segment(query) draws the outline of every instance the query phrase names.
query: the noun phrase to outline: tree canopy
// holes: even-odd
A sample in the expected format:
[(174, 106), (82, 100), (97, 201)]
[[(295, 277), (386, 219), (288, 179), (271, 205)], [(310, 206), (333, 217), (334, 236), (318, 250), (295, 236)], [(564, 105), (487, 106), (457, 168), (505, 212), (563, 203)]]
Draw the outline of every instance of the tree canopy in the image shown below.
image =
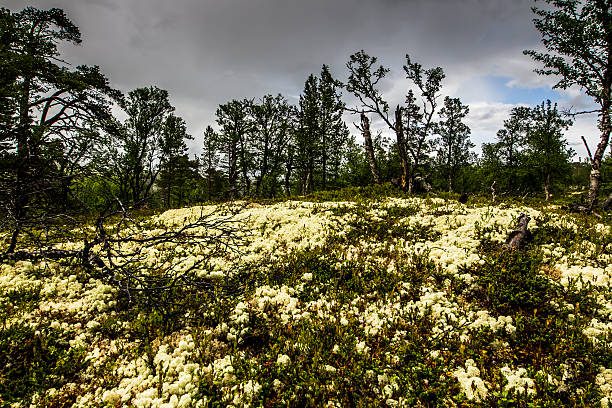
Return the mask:
[(594, 153), (590, 158), (591, 168), (589, 194), (589, 206), (592, 211), (597, 204), (601, 179), (601, 162), (609, 142), (611, 130), (610, 118), (612, 102), (612, 4), (606, 0), (543, 0), (551, 7), (543, 8), (533, 7), (535, 15), (534, 24), (542, 36), (542, 42), (548, 52), (547, 53), (530, 50), (524, 52), (545, 67), (535, 72), (545, 75), (555, 75), (560, 78), (555, 87), (565, 89), (574, 86), (578, 86), (599, 105), (599, 126), (601, 133), (600, 140)]
[(119, 94), (111, 89), (106, 78), (96, 66), (78, 66), (74, 68), (59, 58), (58, 45), (62, 43), (81, 44), (80, 30), (69, 20), (63, 10), (55, 8), (44, 10), (29, 7), (15, 14), (4, 8), (0, 12), (1, 61), (0, 120), (0, 185), (2, 205), (6, 222), (12, 226), (13, 234), (9, 251), (14, 250), (18, 237), (25, 227), (35, 225), (39, 228), (47, 221), (67, 212), (66, 204), (73, 198), (70, 193), (79, 169), (91, 159), (92, 144), (96, 142), (96, 127), (110, 116), (109, 105)]

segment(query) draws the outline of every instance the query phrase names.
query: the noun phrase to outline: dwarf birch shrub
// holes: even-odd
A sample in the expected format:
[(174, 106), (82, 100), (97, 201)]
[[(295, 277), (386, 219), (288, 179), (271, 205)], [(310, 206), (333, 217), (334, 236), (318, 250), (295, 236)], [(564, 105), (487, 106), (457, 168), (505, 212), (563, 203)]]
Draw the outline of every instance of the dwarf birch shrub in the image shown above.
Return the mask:
[(2, 405), (7, 404), (19, 403), (30, 400), (32, 396), (39, 392), (51, 389), (58, 389), (70, 382), (85, 367), (85, 349), (70, 347), (66, 340), (66, 336), (61, 330), (42, 325), (34, 328), (26, 324), (14, 324), (4, 328), (0, 332), (0, 366), (2, 370), (0, 377), (0, 401)]

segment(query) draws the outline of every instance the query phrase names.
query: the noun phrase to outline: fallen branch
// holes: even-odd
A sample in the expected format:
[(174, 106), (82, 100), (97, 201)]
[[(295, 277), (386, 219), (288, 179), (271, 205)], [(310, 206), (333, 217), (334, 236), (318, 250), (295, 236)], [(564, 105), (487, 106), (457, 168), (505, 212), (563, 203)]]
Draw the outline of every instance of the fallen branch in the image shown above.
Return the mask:
[(599, 218), (602, 218), (602, 216), (596, 212), (591, 210), (590, 208), (582, 204), (576, 203), (572, 203), (567, 206), (562, 208), (566, 209), (572, 213), (591, 214)]
[[(213, 293), (214, 286), (211, 279), (201, 277), (211, 259), (232, 252), (240, 253), (240, 249), (248, 232), (235, 217), (242, 207), (223, 208), (207, 213), (202, 212), (192, 220), (174, 229), (161, 223), (156, 224), (157, 233), (149, 235), (139, 222), (131, 218), (121, 204), (118, 211), (102, 213), (95, 222), (94, 233), (82, 240), (82, 248), (67, 250), (59, 249), (49, 244), (31, 249), (0, 253), (0, 262), (28, 260), (34, 262), (46, 260), (75, 262), (83, 268), (103, 278), (126, 294), (129, 304), (133, 302), (133, 294), (137, 293), (144, 294), (139, 299), (149, 307), (165, 309), (180, 303), (182, 299), (176, 299), (170, 294), (175, 289)], [(191, 256), (192, 264), (184, 265), (185, 257), (177, 256), (175, 250), (178, 246), (189, 248), (197, 247), (197, 258)], [(147, 257), (151, 249), (160, 251), (154, 260)], [(119, 217), (113, 224), (109, 224), (109, 220)]]

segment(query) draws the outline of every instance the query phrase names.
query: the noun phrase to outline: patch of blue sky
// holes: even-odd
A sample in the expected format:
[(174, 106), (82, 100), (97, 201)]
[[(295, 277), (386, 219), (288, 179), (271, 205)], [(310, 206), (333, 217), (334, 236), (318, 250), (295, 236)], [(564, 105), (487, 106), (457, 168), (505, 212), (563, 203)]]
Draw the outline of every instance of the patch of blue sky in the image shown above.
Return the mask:
[(502, 76), (485, 76), (473, 78), (460, 86), (456, 93), (465, 103), (483, 102), (492, 103), (499, 103), (515, 105), (524, 104), (531, 106), (539, 104), (548, 99), (553, 102), (562, 100), (563, 96), (558, 91), (548, 87), (529, 88), (514, 84), (510, 85), (513, 78)]
[(562, 95), (556, 90), (549, 87), (525, 88), (515, 85), (509, 86), (508, 83), (513, 79), (506, 77), (490, 77), (486, 79), (490, 81), (493, 87), (499, 89), (499, 93), (501, 97), (500, 102), (510, 104), (526, 104), (531, 106), (539, 104), (549, 99), (553, 102), (562, 99)]

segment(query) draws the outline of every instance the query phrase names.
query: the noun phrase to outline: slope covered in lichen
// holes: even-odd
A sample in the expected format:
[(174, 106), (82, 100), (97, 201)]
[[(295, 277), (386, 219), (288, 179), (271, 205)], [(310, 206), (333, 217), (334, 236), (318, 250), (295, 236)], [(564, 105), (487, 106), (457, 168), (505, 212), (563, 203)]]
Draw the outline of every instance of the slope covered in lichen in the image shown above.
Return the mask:
[[(612, 234), (609, 222), (571, 216), (554, 207), (534, 208), (508, 205), (466, 204), (437, 198), (384, 198), (339, 202), (288, 201), (274, 204), (245, 206), (234, 218), (245, 228), (240, 249), (206, 261), (194, 273), (212, 289), (198, 292), (182, 289), (169, 294), (177, 303), (162, 310), (126, 302), (126, 296), (101, 278), (70, 264), (17, 262), (0, 266), (0, 396), (3, 404), (18, 406), (250, 407), (265, 406), (559, 406), (607, 406), (612, 396), (612, 291)], [(199, 263), (208, 250), (203, 246), (175, 244), (143, 249), (139, 266), (172, 263), (177, 273)], [(142, 221), (140, 234), (152, 234), (162, 226), (178, 227), (214, 207), (174, 209)], [(523, 250), (505, 251), (500, 247), (521, 213), (530, 214), (532, 238)]]

